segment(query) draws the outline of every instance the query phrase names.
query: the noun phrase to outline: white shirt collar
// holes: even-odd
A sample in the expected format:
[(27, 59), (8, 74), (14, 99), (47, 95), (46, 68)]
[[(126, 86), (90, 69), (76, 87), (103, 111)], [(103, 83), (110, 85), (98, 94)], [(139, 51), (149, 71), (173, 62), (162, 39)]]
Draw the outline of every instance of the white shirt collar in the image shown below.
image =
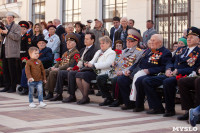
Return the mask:
[(60, 24), (55, 28), (57, 28), (62, 24)]
[(191, 53), (196, 46), (190, 48), (188, 47), (186, 47), (190, 49), (189, 50), (187, 54), (187, 56)]
[(89, 48), (93, 46), (91, 45), (87, 47), (85, 47), (89, 49)]

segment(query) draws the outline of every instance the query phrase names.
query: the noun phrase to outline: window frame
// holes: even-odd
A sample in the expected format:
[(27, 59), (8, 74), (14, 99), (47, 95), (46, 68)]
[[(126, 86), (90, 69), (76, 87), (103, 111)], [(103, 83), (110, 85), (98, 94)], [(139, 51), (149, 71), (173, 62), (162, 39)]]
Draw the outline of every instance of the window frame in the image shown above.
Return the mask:
[[(177, 34), (181, 34), (178, 32), (173, 32), (176, 30), (174, 29), (173, 28), (174, 24), (173, 22), (174, 18), (174, 17), (178, 17), (182, 16), (187, 17), (187, 28), (191, 26), (191, 0), (187, 0), (188, 4), (187, 2), (187, 12), (173, 12), (173, 11), (172, 9), (172, 13), (170, 9), (172, 8), (173, 10), (174, 6), (173, 1), (172, 4), (170, 0), (168, 0), (168, 3), (170, 3), (168, 7), (168, 12), (165, 14), (156, 14), (156, 1), (158, 0), (151, 0), (151, 18), (154, 22), (154, 25), (157, 25), (156, 20), (156, 18), (163, 18), (163, 19), (167, 17), (169, 23), (168, 24), (168, 41), (167, 41), (168, 43), (164, 45), (169, 49), (172, 50), (173, 48), (173, 43), (179, 40), (175, 40), (173, 35), (174, 33)], [(163, 38), (163, 43), (164, 41), (164, 36)], [(157, 31), (159, 30), (155, 28)], [(170, 30), (172, 29), (173, 29), (174, 30)], [(164, 34), (164, 31), (163, 32)]]
[[(34, 0), (32, 0), (32, 20), (33, 21), (34, 16), (39, 15), (39, 22), (45, 21), (45, 12), (44, 10), (44, 14), (42, 13), (41, 12), (41, 4), (45, 3), (44, 4), (45, 7), (46, 0), (39, 0), (39, 2), (34, 2)], [(33, 7), (35, 7), (35, 5), (38, 5), (39, 7), (39, 13), (37, 13), (33, 12), (34, 8)], [(41, 17), (42, 15), (44, 15), (44, 21)], [(36, 18), (35, 21), (32, 23), (36, 23)]]
[[(68, 3), (68, 0), (63, 0), (63, 5), (62, 10), (63, 8), (62, 12), (63, 16), (62, 14), (62, 19), (63, 25), (66, 25), (70, 23), (75, 24), (77, 22), (81, 22), (81, 7), (80, 1), (82, 0), (78, 0), (78, 4), (79, 2), (78, 7), (77, 9), (74, 8), (74, 2), (75, 4), (74, 0), (70, 0), (72, 1), (72, 9), (71, 10), (67, 10), (65, 7), (67, 1)], [(72, 17), (72, 21), (70, 22), (68, 22), (68, 15), (67, 18), (65, 18), (66, 14), (68, 11), (72, 11), (72, 15), (71, 13)], [(77, 15), (78, 15), (78, 19), (80, 16), (80, 20), (76, 21), (74, 21), (74, 15)], [(79, 13), (75, 14), (74, 11), (77, 10), (80, 10), (80, 13), (79, 11), (77, 12)]]

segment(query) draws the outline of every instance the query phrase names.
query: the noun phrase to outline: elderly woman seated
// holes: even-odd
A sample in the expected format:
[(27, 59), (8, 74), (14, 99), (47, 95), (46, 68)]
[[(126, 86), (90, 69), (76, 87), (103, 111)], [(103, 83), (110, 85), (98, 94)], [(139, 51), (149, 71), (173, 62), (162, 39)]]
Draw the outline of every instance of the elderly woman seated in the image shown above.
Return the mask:
[[(37, 45), (39, 49), (39, 60), (41, 60), (45, 69), (46, 69), (52, 66), (53, 62), (53, 57), (52, 50), (50, 48), (46, 47), (47, 41), (43, 39), (45, 38), (42, 37), (38, 39), (37, 44)], [(25, 69), (23, 69), (22, 71), (21, 84), (21, 85), (22, 86), (18, 87), (17, 91), (18, 89), (19, 93), (23, 95), (23, 94), (27, 94), (28, 93), (28, 89), (27, 80), (25, 73)], [(26, 60), (25, 58), (24, 61)]]
[[(91, 80), (95, 80), (97, 75), (101, 75), (109, 73), (109, 72), (111, 69), (110, 65), (111, 66), (115, 59), (116, 53), (112, 50), (111, 45), (111, 41), (109, 37), (108, 36), (104, 36), (99, 39), (100, 43), (100, 47), (101, 49), (97, 51), (93, 58), (90, 62), (86, 62), (84, 65), (86, 66), (84, 67), (89, 69), (88, 70), (83, 68), (82, 70), (83, 71), (76, 74), (76, 81), (77, 85), (81, 92), (83, 96), (83, 97), (79, 102), (78, 100), (77, 104), (85, 104), (90, 102), (90, 100), (88, 96), (88, 91), (90, 87), (90, 84)], [(85, 70), (87, 71), (84, 71)], [(96, 71), (93, 71), (94, 70)]]
[(48, 41), (47, 46), (47, 47), (51, 48), (54, 55), (54, 63), (56, 63), (56, 59), (60, 57), (60, 40), (59, 36), (55, 34), (56, 30), (56, 27), (53, 25), (49, 25), (47, 29), (48, 29), (49, 32), (50, 33), (45, 36), (45, 40), (46, 40)]

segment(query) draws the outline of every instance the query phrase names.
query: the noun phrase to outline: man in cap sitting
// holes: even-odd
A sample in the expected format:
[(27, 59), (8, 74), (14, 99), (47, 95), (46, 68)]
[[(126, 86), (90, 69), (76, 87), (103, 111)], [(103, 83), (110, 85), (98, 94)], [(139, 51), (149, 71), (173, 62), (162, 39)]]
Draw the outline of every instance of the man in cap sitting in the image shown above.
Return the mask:
[(14, 14), (9, 12), (6, 15), (6, 20), (7, 22), (6, 29), (2, 30), (1, 28), (0, 31), (0, 35), (2, 42), (0, 46), (1, 50), (2, 53), (0, 55), (2, 59), (3, 65), (3, 72), (5, 87), (1, 92), (15, 92), (16, 88), (17, 80), (19, 77), (17, 79), (16, 73), (18, 65), (16, 63), (16, 59), (19, 59), (20, 57), (20, 51), (21, 33), (21, 29), (19, 25), (14, 23)]
[[(199, 76), (195, 76), (196, 74), (199, 75), (200, 73), (200, 67), (198, 67), (194, 76), (195, 77), (190, 77), (182, 78), (178, 80), (178, 86), (181, 98), (181, 104), (182, 110), (186, 110), (186, 113), (183, 115), (178, 117), (178, 120), (188, 120), (189, 116), (189, 114), (188, 112), (190, 108), (194, 108), (196, 106), (200, 105), (200, 80)], [(188, 29), (187, 42), (191, 43), (192, 41), (194, 44), (194, 46), (197, 46), (200, 40), (200, 31), (199, 29), (195, 27), (192, 27)], [(196, 90), (195, 91), (194, 95), (189, 92), (192, 90)], [(194, 100), (193, 97), (193, 95), (194, 96)], [(199, 59), (198, 62), (199, 64)]]
[[(110, 78), (112, 79), (112, 85), (113, 91), (116, 86), (116, 82), (118, 77), (123, 75), (123, 73), (127, 70), (134, 64), (138, 62), (138, 61), (142, 56), (143, 50), (142, 50), (139, 48), (137, 46), (140, 41), (142, 37), (140, 35), (137, 31), (133, 29), (129, 29), (129, 31), (133, 34), (128, 35), (127, 40), (126, 38), (127, 44), (127, 48), (123, 50), (122, 54), (119, 58), (113, 65), (114, 72), (111, 73), (113, 74), (106, 74), (97, 76), (97, 84), (101, 91), (103, 96), (106, 98), (104, 102), (99, 104), (99, 106), (104, 106), (109, 105), (113, 103), (113, 98), (112, 98), (106, 83), (107, 83), (107, 79)], [(114, 106), (113, 104), (111, 107)], [(116, 102), (115, 103), (116, 105)]]
[[(157, 34), (153, 36), (152, 36), (151, 40), (152, 44), (151, 43), (150, 48), (143, 53), (142, 57), (138, 63), (134, 64), (130, 69), (125, 71), (123, 75), (118, 78), (117, 81), (122, 98), (125, 105), (125, 106), (122, 107), (122, 110), (132, 109), (135, 108), (135, 104), (134, 100), (132, 101), (130, 101), (129, 97), (131, 90), (130, 86), (132, 82), (136, 77), (138, 78), (139, 76), (137, 75), (152, 75), (157, 74), (161, 72), (164, 72), (166, 64), (171, 60), (171, 52), (163, 46), (163, 39), (161, 35)], [(137, 98), (136, 101), (137, 103)]]
[(63, 54), (61, 59), (57, 59), (57, 63), (52, 67), (48, 69), (46, 69), (47, 82), (45, 86), (45, 89), (48, 90), (48, 95), (43, 99), (47, 100), (51, 98), (53, 98), (53, 94), (57, 79), (57, 75), (59, 70), (67, 70), (68, 67), (73, 67), (75, 64), (76, 60), (74, 59), (74, 55), (79, 53), (79, 52), (76, 48), (76, 44), (78, 40), (76, 36), (74, 34), (70, 33), (71, 34), (66, 35), (67, 45), (68, 51), (67, 51)]
[[(198, 46), (197, 47), (199, 40), (199, 30), (196, 29), (198, 28), (193, 27), (188, 29), (187, 43), (188, 47), (182, 47), (178, 48), (176, 53), (173, 58), (175, 58), (175, 60), (173, 60), (167, 64), (164, 75), (155, 76), (151, 77), (144, 78), (142, 84), (145, 90), (147, 97), (150, 109), (147, 113), (150, 114), (155, 114), (164, 113), (163, 117), (168, 117), (176, 115), (175, 110), (175, 100), (177, 81), (181, 75), (182, 76), (189, 75), (191, 72), (196, 70), (200, 63), (199, 61), (200, 59), (200, 55), (199, 57), (200, 52)], [(165, 98), (165, 111), (164, 109), (161, 98), (157, 95), (156, 88), (157, 87), (161, 85), (163, 85), (163, 89)], [(182, 89), (186, 87), (178, 86)], [(186, 91), (188, 90), (183, 90)]]

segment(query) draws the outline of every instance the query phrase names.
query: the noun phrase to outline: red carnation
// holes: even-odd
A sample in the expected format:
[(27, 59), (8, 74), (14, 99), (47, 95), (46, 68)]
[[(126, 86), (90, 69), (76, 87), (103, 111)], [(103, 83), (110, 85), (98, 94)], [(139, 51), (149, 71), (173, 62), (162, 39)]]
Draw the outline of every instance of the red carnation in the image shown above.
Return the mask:
[(187, 77), (187, 75), (182, 76), (182, 74), (180, 74), (176, 76), (176, 80), (180, 80), (179, 79)]
[(74, 57), (74, 58), (76, 61), (77, 63), (80, 59), (80, 55), (79, 54), (75, 54)]
[(122, 54), (122, 51), (117, 49), (115, 51), (117, 55)]
[(77, 65), (73, 67), (72, 70), (74, 71), (79, 70), (79, 67)]
[(26, 63), (28, 60), (28, 58), (27, 57), (23, 57), (22, 56), (21, 61)]
[(61, 61), (62, 59), (61, 58), (57, 58), (56, 61)]

